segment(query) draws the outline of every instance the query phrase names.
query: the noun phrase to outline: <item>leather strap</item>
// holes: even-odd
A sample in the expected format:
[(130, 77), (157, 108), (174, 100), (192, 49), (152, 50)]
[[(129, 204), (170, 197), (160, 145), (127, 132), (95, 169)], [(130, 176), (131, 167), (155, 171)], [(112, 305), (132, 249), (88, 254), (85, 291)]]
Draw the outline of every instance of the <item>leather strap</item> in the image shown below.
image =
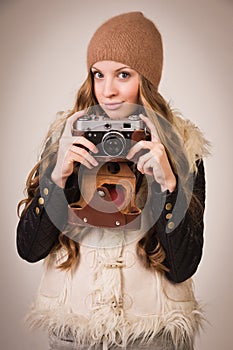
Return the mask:
[[(119, 171), (117, 174), (109, 172), (109, 164), (105, 162), (98, 172), (87, 169), (86, 168), (82, 176), (81, 188), (80, 189), (82, 194), (79, 201), (69, 205), (68, 218), (68, 222), (74, 225), (102, 227), (132, 229), (140, 229), (141, 219), (140, 215), (141, 211), (135, 204), (136, 177), (126, 162), (119, 163)], [(108, 185), (118, 185), (120, 184), (124, 189), (126, 196), (126, 207), (118, 208), (112, 199), (108, 189)]]

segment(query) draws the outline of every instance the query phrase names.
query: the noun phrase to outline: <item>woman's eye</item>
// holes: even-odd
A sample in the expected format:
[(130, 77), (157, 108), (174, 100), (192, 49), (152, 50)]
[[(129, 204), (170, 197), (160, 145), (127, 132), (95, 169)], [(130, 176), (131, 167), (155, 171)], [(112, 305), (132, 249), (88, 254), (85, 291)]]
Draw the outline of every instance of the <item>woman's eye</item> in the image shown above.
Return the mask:
[(92, 72), (94, 77), (98, 79), (99, 79), (103, 78), (103, 74), (97, 71), (93, 71), (95, 72)]
[(120, 72), (119, 75), (120, 78), (125, 79), (129, 77), (130, 77), (130, 73), (126, 72)]

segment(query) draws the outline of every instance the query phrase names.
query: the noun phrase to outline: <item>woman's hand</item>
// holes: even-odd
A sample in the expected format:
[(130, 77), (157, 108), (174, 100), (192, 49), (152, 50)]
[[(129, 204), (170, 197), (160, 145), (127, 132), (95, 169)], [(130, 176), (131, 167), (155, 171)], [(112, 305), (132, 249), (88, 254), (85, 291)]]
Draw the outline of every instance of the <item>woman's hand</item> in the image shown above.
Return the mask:
[(75, 113), (67, 119), (65, 127), (62, 135), (59, 141), (59, 146), (56, 164), (53, 171), (51, 175), (52, 180), (60, 187), (64, 188), (67, 178), (72, 174), (74, 167), (74, 163), (78, 162), (83, 165), (90, 169), (99, 164), (95, 159), (89, 152), (98, 153), (98, 150), (94, 144), (88, 140), (83, 136), (73, 136), (72, 131), (73, 125), (76, 120), (85, 114), (84, 110)]
[(132, 159), (135, 155), (137, 153), (143, 150), (150, 150), (147, 153), (139, 157), (137, 164), (137, 168), (141, 173), (154, 176), (154, 179), (159, 183), (161, 187), (161, 191), (170, 190), (168, 191), (173, 192), (176, 186), (176, 178), (173, 172), (168, 159), (164, 145), (160, 141), (156, 129), (154, 125), (146, 116), (140, 115), (140, 117), (145, 123), (150, 131), (151, 135), (151, 141), (146, 141), (142, 140), (136, 143), (130, 150), (127, 156), (127, 159)]

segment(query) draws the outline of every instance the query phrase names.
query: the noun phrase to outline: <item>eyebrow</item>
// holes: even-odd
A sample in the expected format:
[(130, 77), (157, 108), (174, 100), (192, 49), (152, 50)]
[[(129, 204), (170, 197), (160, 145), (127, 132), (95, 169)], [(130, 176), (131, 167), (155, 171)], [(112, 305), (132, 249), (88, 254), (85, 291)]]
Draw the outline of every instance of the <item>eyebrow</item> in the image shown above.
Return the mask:
[[(115, 70), (115, 72), (118, 72), (124, 69), (129, 69), (134, 70), (134, 69), (128, 66), (125, 66), (121, 67)], [(101, 70), (93, 66), (92, 67), (91, 69), (94, 69), (100, 72), (101, 72)]]

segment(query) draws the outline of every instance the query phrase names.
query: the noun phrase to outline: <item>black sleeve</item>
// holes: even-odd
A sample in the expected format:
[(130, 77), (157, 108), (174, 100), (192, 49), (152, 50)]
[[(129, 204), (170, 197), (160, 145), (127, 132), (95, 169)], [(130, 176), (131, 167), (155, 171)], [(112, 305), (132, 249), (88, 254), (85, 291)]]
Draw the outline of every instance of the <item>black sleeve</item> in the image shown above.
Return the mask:
[[(155, 230), (157, 238), (159, 239), (166, 253), (166, 259), (164, 263), (169, 269), (167, 273), (168, 279), (177, 283), (185, 280), (192, 276), (196, 271), (201, 260), (203, 247), (203, 238), (204, 222), (203, 217), (205, 205), (205, 175), (203, 161), (201, 160), (198, 164), (198, 171), (196, 175), (192, 174), (190, 183), (193, 183), (193, 194), (196, 198), (189, 203), (188, 204), (183, 190), (178, 181), (178, 185), (174, 192), (170, 193), (167, 191), (166, 195), (156, 193), (156, 189), (154, 187), (154, 196), (158, 202), (158, 198), (163, 204), (162, 212), (155, 225)], [(161, 196), (163, 196), (164, 202), (161, 197)]]
[[(68, 188), (64, 190), (53, 183), (48, 176), (44, 176), (40, 181), (40, 185), (35, 196), (26, 211), (21, 217), (17, 227), (17, 249), (19, 256), (29, 262), (36, 262), (46, 257), (49, 253), (58, 239), (59, 234), (67, 223), (68, 202), (72, 202), (80, 194), (76, 186), (72, 185)], [(72, 184), (72, 179), (67, 182)]]

